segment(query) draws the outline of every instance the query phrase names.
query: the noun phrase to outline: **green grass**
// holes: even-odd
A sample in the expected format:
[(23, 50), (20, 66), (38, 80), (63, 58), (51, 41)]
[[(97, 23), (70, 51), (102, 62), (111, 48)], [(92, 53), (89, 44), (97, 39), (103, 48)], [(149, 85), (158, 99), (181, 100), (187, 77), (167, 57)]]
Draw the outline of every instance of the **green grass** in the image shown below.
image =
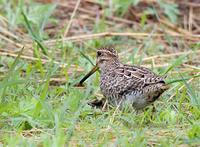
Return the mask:
[[(187, 145), (196, 146), (200, 145), (200, 79), (197, 77), (189, 82), (184, 80), (171, 84), (171, 88), (163, 94), (161, 98), (155, 102), (156, 112), (152, 113), (152, 109), (151, 105), (148, 110), (137, 112), (134, 110), (127, 110), (121, 111), (115, 108), (104, 111), (91, 107), (86, 103), (90, 100), (99, 96), (100, 92), (99, 85), (99, 73), (97, 73), (87, 80), (85, 89), (78, 89), (72, 86), (82, 78), (84, 74), (92, 68), (92, 63), (95, 63), (95, 49), (105, 45), (115, 45), (119, 52), (123, 52), (129, 49), (131, 51), (120, 57), (123, 62), (131, 62), (131, 64), (142, 65), (148, 64), (154, 72), (162, 74), (168, 73), (168, 81), (190, 77), (192, 78), (200, 72), (200, 66), (194, 64), (194, 68), (186, 68), (182, 63), (188, 63), (199, 60), (200, 54), (196, 53), (199, 49), (199, 43), (188, 44), (184, 39), (180, 38), (179, 46), (184, 46), (183, 50), (175, 49), (180, 52), (193, 50), (193, 53), (176, 56), (155, 60), (156, 64), (161, 64), (161, 67), (154, 67), (152, 60), (144, 61), (145, 57), (156, 55), (162, 55), (166, 53), (164, 44), (151, 36), (139, 41), (135, 39), (126, 37), (108, 37), (88, 40), (83, 42), (76, 42), (68, 41), (63, 44), (59, 42), (52, 46), (43, 46), (44, 40), (52, 39), (44, 32), (44, 26), (48, 21), (56, 23), (55, 18), (50, 17), (55, 7), (51, 5), (43, 6), (33, 3), (27, 8), (23, 3), (17, 4), (13, 1), (8, 2), (0, 0), (1, 8), (1, 12), (8, 21), (8, 27), (11, 32), (21, 26), (32, 41), (31, 48), (24, 46), (23, 53), (29, 50), (33, 50), (33, 56), (40, 59), (31, 62), (22, 58), (21, 52), (18, 52), (18, 57), (0, 56), (0, 144), (7, 146), (67, 146), (148, 146), (170, 146)], [(94, 24), (93, 33), (111, 29), (104, 21)], [(171, 52), (175, 48), (171, 42), (177, 38), (170, 36), (165, 36)], [(57, 77), (63, 77), (66, 82), (62, 84), (51, 83), (51, 79)], [(3, 38), (0, 42), (0, 46), (6, 50), (13, 50), (16, 48), (8, 46)], [(41, 17), (38, 21), (35, 17), (31, 17), (31, 11), (35, 11), (35, 16), (39, 15), (37, 12), (45, 15), (45, 21)], [(69, 65), (66, 67), (61, 67), (53, 61), (57, 61)], [(61, 29), (55, 38), (60, 38), (63, 33)], [(41, 58), (49, 59), (49, 62), (43, 64)], [(127, 28), (123, 28), (122, 32), (127, 32), (132, 29)], [(145, 26), (140, 30), (149, 30), (149, 26)], [(85, 72), (78, 72), (77, 68), (84, 69)], [(77, 67), (70, 69), (72, 64)], [(168, 67), (163, 65), (168, 62)], [(142, 50), (139, 46), (143, 44)]]

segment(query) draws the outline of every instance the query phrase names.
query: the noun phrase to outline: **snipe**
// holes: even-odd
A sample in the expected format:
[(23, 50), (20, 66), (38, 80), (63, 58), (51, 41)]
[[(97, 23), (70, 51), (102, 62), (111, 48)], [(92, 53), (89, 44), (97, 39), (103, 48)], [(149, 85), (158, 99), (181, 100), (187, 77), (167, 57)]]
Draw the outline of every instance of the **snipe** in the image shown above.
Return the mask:
[(82, 85), (83, 82), (99, 68), (101, 73), (100, 74), (100, 87), (101, 91), (111, 105), (117, 106), (125, 104), (130, 104), (136, 109), (141, 109), (152, 103), (159, 98), (164, 91), (168, 89), (167, 83), (166, 85), (163, 77), (159, 76), (154, 73), (150, 70), (146, 68), (132, 65), (123, 64), (119, 61), (118, 54), (114, 48), (109, 47), (107, 48), (101, 48), (97, 50), (97, 55), (96, 66), (80, 81), (79, 85)]

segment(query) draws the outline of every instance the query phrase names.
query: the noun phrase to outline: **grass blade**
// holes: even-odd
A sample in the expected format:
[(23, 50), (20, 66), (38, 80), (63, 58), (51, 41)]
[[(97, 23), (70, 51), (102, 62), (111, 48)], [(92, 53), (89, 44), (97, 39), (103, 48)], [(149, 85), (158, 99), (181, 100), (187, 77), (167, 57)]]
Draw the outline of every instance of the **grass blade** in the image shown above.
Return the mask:
[(17, 65), (21, 55), (22, 55), (22, 53), (24, 49), (24, 47), (23, 47), (18, 54), (14, 61), (9, 69), (7, 74), (3, 81), (1, 82), (0, 83), (0, 94), (1, 96), (0, 101), (3, 101), (4, 100), (4, 96), (6, 92), (7, 87), (10, 86), (24, 83), (24, 80), (18, 80), (14, 79), (8, 80), (13, 77), (12, 76), (12, 75), (15, 69), (16, 65)]
[(171, 80), (166, 82), (166, 84), (170, 84), (178, 82), (183, 82), (189, 80), (193, 78), (197, 78), (200, 77), (200, 74), (196, 75), (195, 75), (191, 77), (182, 78), (176, 79)]
[(80, 50), (80, 54), (87, 60), (88, 60), (91, 65), (95, 66), (95, 65), (90, 59), (90, 58), (81, 51)]
[[(187, 80), (183, 80), (183, 82), (187, 89), (189, 97), (190, 97), (192, 104), (200, 108), (200, 104), (195, 92), (191, 87), (186, 81)], [(181, 75), (180, 73), (181, 77), (184, 77)]]
[(186, 55), (183, 55), (181, 56), (174, 61), (172, 63), (163, 73), (163, 75), (167, 74), (169, 71), (178, 66), (182, 64), (184, 59), (185, 59)]
[(33, 39), (41, 49), (44, 54), (47, 55), (48, 55), (48, 53), (46, 47), (42, 44), (40, 40), (37, 36), (37, 34), (36, 36), (32, 28), (26, 15), (24, 12), (25, 11), (22, 11), (22, 15), (26, 24), (27, 28)]

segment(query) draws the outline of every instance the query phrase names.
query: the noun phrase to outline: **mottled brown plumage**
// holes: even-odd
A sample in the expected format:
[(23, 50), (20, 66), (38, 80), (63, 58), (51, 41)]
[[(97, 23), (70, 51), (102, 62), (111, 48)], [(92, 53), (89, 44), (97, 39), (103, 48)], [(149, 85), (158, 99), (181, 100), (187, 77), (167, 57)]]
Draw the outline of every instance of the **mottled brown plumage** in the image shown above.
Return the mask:
[(96, 67), (79, 83), (81, 83), (88, 77), (97, 70), (98, 66), (101, 72), (100, 81), (100, 87), (101, 91), (111, 105), (117, 106), (119, 105), (130, 104), (136, 109), (141, 109), (154, 102), (164, 91), (168, 89), (168, 86), (164, 83), (164, 78), (157, 75), (150, 70), (146, 68), (137, 66), (122, 64), (119, 60), (118, 55), (115, 49), (110, 47), (108, 48), (101, 48), (97, 50), (97, 60)]

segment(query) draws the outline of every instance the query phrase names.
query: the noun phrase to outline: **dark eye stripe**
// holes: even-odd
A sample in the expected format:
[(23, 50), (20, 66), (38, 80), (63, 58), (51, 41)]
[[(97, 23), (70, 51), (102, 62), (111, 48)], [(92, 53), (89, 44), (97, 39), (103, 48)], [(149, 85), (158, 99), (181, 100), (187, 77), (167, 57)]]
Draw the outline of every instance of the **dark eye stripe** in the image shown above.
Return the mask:
[(101, 56), (101, 52), (99, 50), (97, 53), (97, 56)]

